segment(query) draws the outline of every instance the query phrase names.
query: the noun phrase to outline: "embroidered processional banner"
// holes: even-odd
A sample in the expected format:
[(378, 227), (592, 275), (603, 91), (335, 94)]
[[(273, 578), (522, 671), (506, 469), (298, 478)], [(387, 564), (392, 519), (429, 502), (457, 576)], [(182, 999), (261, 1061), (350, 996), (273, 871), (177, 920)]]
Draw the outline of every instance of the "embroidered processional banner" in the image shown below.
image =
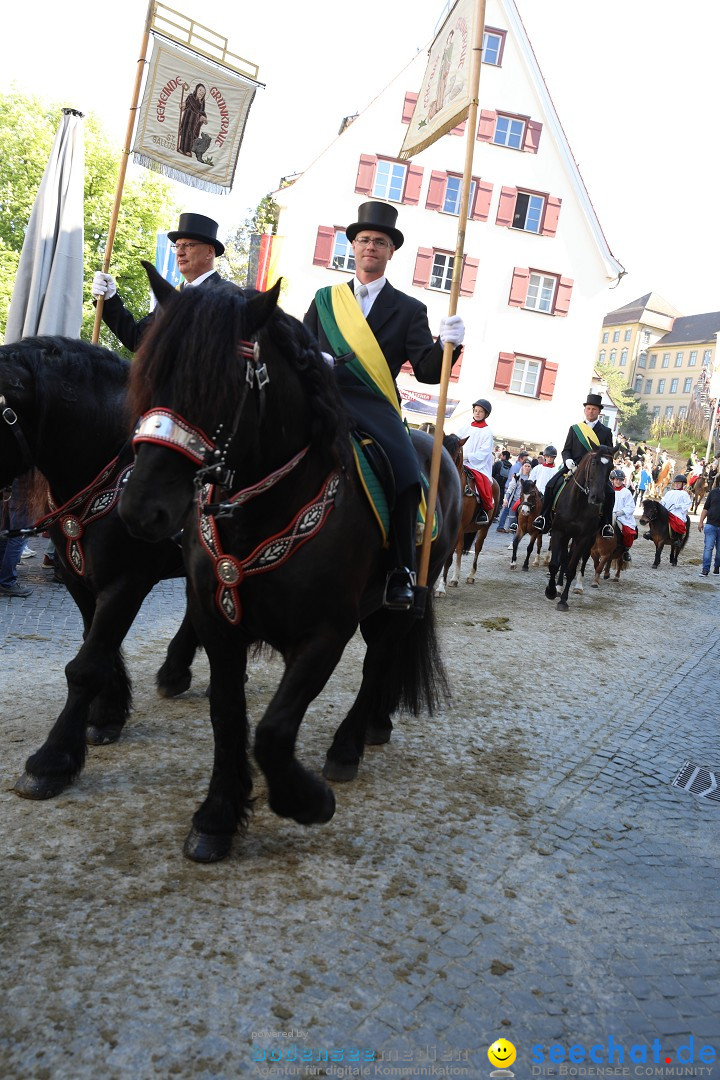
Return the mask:
[(457, 0), (430, 47), (428, 61), (416, 105), (399, 156), (403, 161), (420, 152), (466, 119), (471, 97), (471, 63), (473, 35), (473, 20), (477, 15), (477, 0)]
[(201, 57), (164, 41), (155, 40), (133, 146), (133, 161), (176, 180), (213, 193), (225, 193), (231, 190), (248, 114), (257, 88), (257, 84)]

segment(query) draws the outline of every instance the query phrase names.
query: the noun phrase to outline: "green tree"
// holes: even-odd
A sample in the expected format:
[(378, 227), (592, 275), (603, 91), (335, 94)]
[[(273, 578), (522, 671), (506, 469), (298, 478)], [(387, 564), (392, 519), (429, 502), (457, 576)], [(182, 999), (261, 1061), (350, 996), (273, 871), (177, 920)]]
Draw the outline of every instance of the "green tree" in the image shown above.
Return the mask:
[(642, 438), (650, 430), (651, 418), (646, 407), (632, 389), (627, 385), (625, 372), (606, 362), (598, 362), (595, 366), (596, 373), (607, 383), (609, 394), (618, 408), (618, 427), (621, 432), (628, 437), (634, 439)]
[[(19, 94), (0, 94), (0, 143), (3, 147), (0, 163), (0, 331), (4, 332), (18, 262), (26, 228), (62, 115), (62, 106)], [(177, 219), (179, 208), (170, 181), (148, 170), (138, 170), (138, 175), (126, 177), (111, 262), (111, 269), (129, 309), (139, 318), (149, 310), (150, 298), (146, 275), (140, 263), (141, 258), (154, 261), (157, 232), (166, 228)], [(82, 338), (90, 339), (94, 321), (90, 285), (94, 271), (101, 268), (106, 244), (122, 150), (107, 137), (98, 118), (90, 113), (85, 119), (84, 247), (85, 253)], [(100, 339), (103, 344), (119, 349), (118, 342), (104, 325)]]
[(223, 276), (241, 286), (248, 284), (247, 280), (252, 236), (267, 233), (276, 233), (279, 216), (279, 207), (269, 192), (260, 202), (253, 213), (229, 235), (225, 243), (226, 248), (225, 253), (218, 261), (217, 266)]

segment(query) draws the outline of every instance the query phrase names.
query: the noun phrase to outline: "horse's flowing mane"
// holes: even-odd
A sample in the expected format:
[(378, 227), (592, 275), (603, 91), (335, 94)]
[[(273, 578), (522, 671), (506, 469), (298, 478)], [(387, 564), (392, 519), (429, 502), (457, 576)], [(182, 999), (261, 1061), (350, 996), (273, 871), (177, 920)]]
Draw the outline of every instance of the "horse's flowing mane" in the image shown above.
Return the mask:
[[(165, 307), (144, 339), (132, 366), (129, 401), (133, 416), (139, 416), (158, 403), (158, 396), (171, 392), (173, 408), (200, 426), (211, 429), (217, 421), (219, 409), (227, 412), (228, 405), (240, 401), (245, 386), (246, 365), (238, 350), (240, 342), (250, 338), (254, 330), (248, 323), (248, 299), (260, 295), (256, 290), (239, 288), (230, 282), (211, 289), (186, 289)], [(277, 307), (256, 334), (262, 360), (269, 359), (276, 352), (299, 378), (311, 419), (312, 439), (330, 449), (336, 447), (343, 458), (348, 426), (345, 410), (330, 369), (321, 356), (317, 342), (300, 322)]]

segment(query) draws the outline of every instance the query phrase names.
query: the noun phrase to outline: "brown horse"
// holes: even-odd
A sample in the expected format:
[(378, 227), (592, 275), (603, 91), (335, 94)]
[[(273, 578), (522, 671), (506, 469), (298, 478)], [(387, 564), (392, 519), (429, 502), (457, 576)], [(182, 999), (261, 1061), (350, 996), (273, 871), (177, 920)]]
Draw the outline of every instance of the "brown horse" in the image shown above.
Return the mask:
[(522, 569), (528, 572), (530, 556), (537, 540), (537, 550), (533, 565), (538, 566), (540, 562), (540, 555), (542, 548), (542, 532), (534, 528), (533, 523), (536, 517), (542, 513), (543, 497), (533, 480), (525, 479), (522, 483), (522, 500), (517, 512), (517, 529), (514, 536), (511, 561), (511, 569), (517, 569), (517, 549), (523, 536), (528, 536), (530, 540)]
[(463, 463), (462, 447), (464, 442), (455, 435), (446, 435), (443, 440), (443, 444), (452, 457), (459, 474), (463, 492), (461, 520), (455, 547), (453, 572), (448, 581), (448, 573), (453, 560), (453, 553), (447, 558), (442, 575), (438, 579), (435, 590), (436, 595), (444, 595), (446, 587), (457, 587), (460, 578), (462, 554), (468, 554), (472, 547), (474, 537), (474, 555), (472, 567), (466, 579), (468, 584), (474, 584), (479, 556), (489, 529), (498, 512), (500, 503), (500, 489), (496, 480), (492, 479), (493, 509), (486, 524), (479, 525), (474, 520), (479, 505), (476, 495), (467, 493), (469, 487), (474, 488), (474, 482), (467, 476)]
[(706, 493), (708, 488), (708, 482), (705, 470), (704, 470), (692, 486), (688, 489), (693, 499), (690, 512), (694, 514), (698, 511), (699, 505)]
[(630, 565), (623, 561), (624, 547), (621, 531), (616, 525), (614, 537), (604, 537), (598, 532), (589, 554), (583, 557), (580, 569), (580, 575), (575, 584), (573, 591), (580, 594), (584, 593), (584, 573), (589, 557), (593, 560), (595, 575), (590, 587), (599, 588), (600, 578), (609, 579), (612, 567), (616, 567), (616, 573), (613, 580), (619, 583), (621, 572)]
[(669, 459), (661, 466), (652, 470), (652, 477), (653, 481), (651, 488), (653, 498), (661, 499), (670, 484), (674, 469), (675, 463), (673, 459)]

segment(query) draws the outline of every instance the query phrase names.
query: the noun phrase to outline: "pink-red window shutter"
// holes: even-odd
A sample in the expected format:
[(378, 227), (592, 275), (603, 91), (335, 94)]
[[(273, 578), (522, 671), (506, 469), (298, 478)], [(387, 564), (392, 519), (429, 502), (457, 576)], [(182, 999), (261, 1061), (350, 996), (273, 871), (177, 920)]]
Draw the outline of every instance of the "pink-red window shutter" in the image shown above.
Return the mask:
[(548, 195), (542, 229), (542, 235), (547, 236), (555, 236), (557, 231), (557, 227), (562, 199)]
[(402, 123), (409, 124), (412, 118), (418, 97), (418, 92), (406, 92), (404, 100), (402, 115)]
[(508, 304), (512, 306), (517, 306), (522, 307), (525, 303), (528, 289), (530, 272), (528, 268), (522, 268), (514, 267)]
[(502, 187), (500, 195), (496, 220), (496, 224), (502, 226), (512, 226), (517, 195), (517, 188)]
[(402, 202), (408, 205), (418, 205), (420, 197), (420, 191), (423, 173), (423, 167), (412, 165), (408, 165), (404, 195)]
[(477, 140), (484, 141), (492, 141), (495, 131), (498, 113), (497, 111), (481, 110), (477, 136)]
[(513, 370), (515, 362), (515, 353), (501, 353), (499, 355), (494, 384), (494, 389), (498, 389), (508, 391), (511, 385)]
[(525, 127), (525, 134), (523, 146), (523, 151), (533, 153), (537, 153), (541, 132), (543, 127), (542, 123), (536, 121), (528, 120)]
[(475, 194), (470, 214), (471, 219), (476, 220), (487, 221), (489, 217), (491, 199), (492, 195), (493, 187), (492, 183), (481, 181), (476, 181)]
[(430, 176), (426, 204), (426, 208), (432, 210), (438, 210), (442, 209), (446, 189), (447, 179), (447, 173), (437, 171), (433, 171)]
[(316, 242), (313, 260), (313, 265), (329, 266), (331, 259), (334, 242), (335, 232), (334, 228), (329, 227), (319, 226), (317, 233)]
[(361, 155), (357, 175), (355, 191), (362, 194), (371, 194), (374, 180), (377, 163), (377, 157), (369, 155)]
[(421, 287), (427, 287), (430, 280), (433, 262), (433, 249), (418, 248), (415, 267), (413, 277), (413, 285)]
[(468, 257), (464, 257), (460, 287), (460, 295), (466, 297), (472, 296), (474, 293), (479, 265), (479, 260)]
[(449, 134), (454, 135), (463, 135), (465, 131), (466, 125), (466, 121), (462, 121), (461, 123), (454, 128), (450, 130)]
[(567, 316), (569, 309), (574, 280), (561, 277), (558, 285), (554, 308), (554, 314), (560, 316)]
[(558, 368), (557, 364), (545, 361), (543, 365), (538, 395), (539, 399), (546, 400), (552, 400)]

